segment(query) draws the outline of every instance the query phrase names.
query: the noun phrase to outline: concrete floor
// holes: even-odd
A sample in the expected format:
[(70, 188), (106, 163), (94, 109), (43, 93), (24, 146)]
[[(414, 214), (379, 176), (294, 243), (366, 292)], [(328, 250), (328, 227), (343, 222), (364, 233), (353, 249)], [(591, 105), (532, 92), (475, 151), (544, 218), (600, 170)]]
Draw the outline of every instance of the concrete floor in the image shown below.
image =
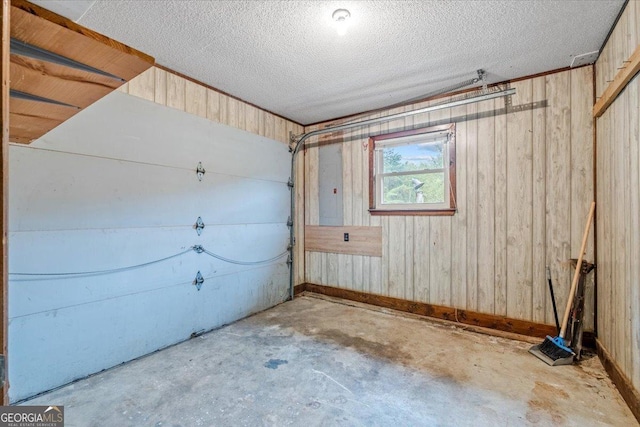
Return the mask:
[(638, 425), (595, 356), (575, 366), (550, 367), (528, 353), (529, 343), (469, 332), (450, 325), (434, 323), (362, 305), (341, 303), (313, 296), (303, 296), (257, 315), (141, 359), (91, 377), (24, 403), (25, 404), (65, 404), (66, 426), (279, 426), (283, 425), (406, 426), (519, 426), (524, 425), (591, 426), (599, 425), (628, 426)]

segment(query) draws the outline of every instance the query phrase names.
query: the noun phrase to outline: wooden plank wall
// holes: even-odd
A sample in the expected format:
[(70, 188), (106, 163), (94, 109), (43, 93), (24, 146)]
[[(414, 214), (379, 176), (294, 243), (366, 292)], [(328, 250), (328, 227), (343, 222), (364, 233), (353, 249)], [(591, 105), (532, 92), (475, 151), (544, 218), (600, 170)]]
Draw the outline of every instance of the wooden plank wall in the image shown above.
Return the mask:
[[(542, 323), (553, 324), (553, 317), (545, 275), (545, 266), (550, 265), (560, 308), (565, 305), (572, 272), (567, 261), (579, 251), (582, 233), (593, 194), (593, 131), (591, 113), (593, 102), (593, 72), (590, 66), (513, 82), (518, 94), (511, 99), (515, 109), (505, 114), (503, 98), (415, 116), (339, 135), (324, 136), (325, 140), (343, 143), (344, 225), (381, 226), (383, 240), (382, 257), (306, 252), (306, 282), (326, 285)], [(368, 174), (366, 143), (369, 135), (452, 122), (457, 122), (457, 214), (451, 217), (403, 216), (370, 216), (367, 210)], [(305, 153), (306, 183), (306, 225), (318, 225), (317, 150), (312, 145)], [(384, 115), (428, 105), (422, 103), (378, 113)], [(592, 235), (585, 258), (594, 261)], [(546, 102), (546, 107), (520, 109), (521, 105)], [(591, 296), (588, 313), (594, 312)], [(594, 289), (591, 276), (588, 289)]]
[[(597, 190), (598, 316), (598, 333), (600, 341), (636, 390), (640, 390), (640, 153), (640, 141), (640, 75), (637, 75), (597, 121), (596, 176)], [(602, 94), (609, 83), (640, 43), (640, 2), (630, 0), (596, 64), (596, 90), (598, 95)]]
[[(160, 68), (152, 67), (121, 87), (120, 91), (132, 95), (205, 118), (271, 139), (288, 144), (290, 131), (296, 135), (300, 134), (305, 130), (302, 126), (266, 111), (238, 100), (206, 86)], [(297, 244), (294, 256), (295, 260), (294, 267), (294, 284), (304, 283), (304, 249), (302, 244)], [(296, 194), (298, 199), (303, 200), (304, 182), (303, 156), (299, 156), (296, 172)], [(296, 234), (298, 242), (304, 242), (304, 211), (300, 210), (295, 219)]]

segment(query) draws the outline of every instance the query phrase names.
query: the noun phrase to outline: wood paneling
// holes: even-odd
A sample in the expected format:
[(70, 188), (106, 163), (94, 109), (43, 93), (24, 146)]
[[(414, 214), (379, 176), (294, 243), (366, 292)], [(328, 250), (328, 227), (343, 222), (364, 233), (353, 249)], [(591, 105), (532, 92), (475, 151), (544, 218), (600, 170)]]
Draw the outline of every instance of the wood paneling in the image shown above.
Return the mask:
[(151, 57), (113, 40), (85, 28), (65, 18), (22, 0), (13, 0), (11, 11), (11, 37), (29, 44), (119, 77), (122, 81), (96, 74), (22, 56), (11, 55), (11, 89), (71, 105), (68, 108), (35, 101), (20, 101), (16, 107), (15, 115), (10, 132), (11, 141), (27, 143), (41, 136), (94, 102), (150, 67), (154, 61)]
[[(343, 146), (344, 192), (344, 226), (362, 225), (382, 226), (382, 258), (306, 252), (307, 282), (372, 293), (396, 298), (551, 325), (553, 318), (544, 268), (550, 266), (559, 306), (565, 305), (572, 272), (568, 260), (579, 251), (581, 233), (593, 194), (592, 171), (592, 67), (584, 67), (513, 82), (517, 93), (506, 110), (503, 98), (419, 115), (351, 132), (346, 130), (337, 142)], [(373, 216), (367, 211), (368, 183), (368, 160), (365, 149), (369, 136), (442, 124), (456, 122), (458, 212), (450, 217)], [(317, 175), (308, 173), (306, 183), (306, 223), (311, 226), (317, 225)], [(317, 166), (312, 147), (306, 153), (306, 168), (309, 173)], [(586, 259), (594, 261), (591, 237)], [(391, 114), (406, 109), (402, 107), (377, 114)], [(430, 105), (420, 102), (408, 108), (415, 109)], [(592, 318), (587, 315), (587, 329), (593, 326)]]
[[(372, 256), (382, 256), (382, 227), (376, 227), (353, 226), (343, 227), (320, 226), (305, 226), (305, 251), (316, 252), (325, 252), (339, 254), (363, 255)], [(345, 233), (349, 233), (349, 241), (344, 240)]]
[[(617, 373), (611, 376), (635, 389), (636, 397), (640, 386), (640, 261), (640, 169), (640, 76), (635, 75), (597, 120), (596, 162), (597, 186), (596, 196), (598, 207), (596, 218), (597, 231), (598, 305), (597, 309), (599, 341), (608, 356), (615, 364)], [(639, 36), (640, 6), (637, 1), (630, 1), (596, 64), (596, 74), (600, 92), (606, 93), (608, 82), (638, 49)]]
[[(302, 126), (228, 96), (193, 80), (158, 67), (152, 67), (118, 89), (122, 92), (183, 111), (262, 136), (285, 143), (289, 144), (289, 131), (300, 135), (304, 130)], [(298, 159), (304, 159), (302, 154)]]

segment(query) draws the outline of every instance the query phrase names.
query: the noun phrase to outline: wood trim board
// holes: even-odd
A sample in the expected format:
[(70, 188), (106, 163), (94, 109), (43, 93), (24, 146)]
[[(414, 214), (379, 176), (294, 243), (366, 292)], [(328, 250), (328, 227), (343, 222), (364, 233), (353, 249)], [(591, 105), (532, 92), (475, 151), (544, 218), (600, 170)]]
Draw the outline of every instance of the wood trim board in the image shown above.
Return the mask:
[(0, 205), (0, 227), (2, 234), (2, 241), (0, 245), (0, 335), (0, 342), (2, 346), (2, 353), (5, 357), (4, 366), (0, 367), (4, 373), (5, 377), (0, 398), (0, 405), (8, 405), (7, 355), (8, 319), (7, 301), (8, 293), (8, 264), (7, 231), (8, 179), (8, 153), (10, 116), (9, 91), (10, 72), (9, 67), (10, 41), (10, 7), (9, 0), (1, 0), (0, 11), (0, 56), (1, 60), (0, 71), (0, 143), (0, 178), (2, 193), (2, 201)]
[(614, 79), (607, 87), (600, 98), (595, 104), (593, 108), (593, 117), (596, 118), (600, 117), (613, 102), (640, 70), (640, 45), (638, 45), (633, 53), (626, 62), (624, 60), (624, 67), (618, 71)]
[[(335, 226), (310, 226), (306, 225), (304, 233), (305, 237), (305, 251), (310, 252), (320, 252), (359, 255), (378, 257), (382, 257), (382, 227), (350, 226), (337, 227)], [(345, 236), (348, 232), (349, 240), (345, 242)]]
[[(504, 316), (489, 314), (413, 301), (333, 287), (309, 283), (305, 283), (294, 287), (294, 296), (307, 292), (353, 301), (436, 319), (450, 321), (471, 326), (538, 338), (543, 338), (548, 335), (553, 336), (558, 335), (555, 326), (510, 318)], [(595, 348), (595, 335), (588, 331), (583, 334), (583, 347)]]
[(617, 388), (633, 414), (640, 423), (640, 393), (633, 386), (629, 379), (625, 376), (620, 368), (606, 348), (603, 345), (599, 339), (596, 339), (595, 342), (598, 356), (606, 371)]

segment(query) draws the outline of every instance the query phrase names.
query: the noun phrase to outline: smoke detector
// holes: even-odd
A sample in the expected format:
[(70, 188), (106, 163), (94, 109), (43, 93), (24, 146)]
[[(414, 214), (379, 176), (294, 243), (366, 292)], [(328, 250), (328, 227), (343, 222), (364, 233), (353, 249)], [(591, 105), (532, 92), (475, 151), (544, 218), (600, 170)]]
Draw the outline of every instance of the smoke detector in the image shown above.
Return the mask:
[(583, 65), (592, 64), (596, 61), (598, 57), (599, 51), (594, 51), (592, 52), (574, 56), (570, 66), (572, 68), (578, 67)]

